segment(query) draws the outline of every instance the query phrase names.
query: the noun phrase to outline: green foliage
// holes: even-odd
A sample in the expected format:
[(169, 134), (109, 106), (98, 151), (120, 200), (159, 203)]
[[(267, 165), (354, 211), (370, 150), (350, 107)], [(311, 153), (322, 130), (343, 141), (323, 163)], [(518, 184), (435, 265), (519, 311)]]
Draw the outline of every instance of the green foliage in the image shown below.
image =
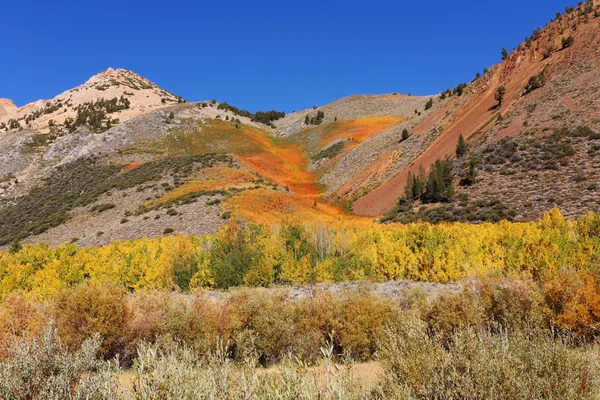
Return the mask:
[(239, 286), (244, 282), (244, 277), (253, 264), (255, 264), (261, 255), (260, 248), (255, 248), (256, 239), (260, 232), (260, 228), (256, 226), (251, 227), (248, 229), (242, 229), (235, 224), (227, 227), (220, 237), (215, 241), (211, 249), (211, 263), (209, 267), (213, 276), (215, 277), (215, 285), (219, 288), (227, 288), (235, 286)]
[(406, 128), (404, 128), (402, 132), (402, 141), (404, 141), (408, 139), (410, 135), (408, 129)]
[(322, 150), (311, 158), (316, 161), (324, 159), (330, 159), (342, 153), (346, 145), (346, 142), (341, 140), (336, 142), (328, 147)]
[(103, 204), (98, 204), (92, 207), (90, 211), (93, 212), (100, 213), (104, 211), (112, 209), (116, 207), (115, 204), (111, 203), (101, 203)]
[(453, 169), (450, 160), (440, 160), (438, 159), (431, 167), (428, 177), (424, 193), (422, 197), (423, 202), (435, 202), (448, 201), (453, 197), (454, 193), (453, 181), (454, 177)]
[(109, 128), (112, 120), (107, 115), (113, 113), (123, 110), (128, 109), (130, 105), (130, 101), (122, 95), (120, 98), (115, 97), (108, 100), (101, 98), (94, 101), (84, 103), (76, 107), (77, 114), (74, 120), (65, 121), (65, 125), (71, 132), (80, 126), (87, 126), (94, 132), (102, 132)]
[(15, 239), (10, 244), (8, 249), (9, 253), (14, 254), (18, 253), (23, 248), (19, 240)]
[(467, 153), (469, 149), (469, 147), (464, 138), (462, 134), (460, 134), (458, 140), (458, 142), (456, 146), (456, 158), (460, 158), (464, 157)]
[(409, 171), (407, 178), (407, 183), (404, 189), (406, 199), (411, 200), (415, 200), (419, 199), (424, 203), (432, 203), (444, 201), (449, 201), (452, 197), (454, 193), (453, 181), (454, 175), (452, 166), (450, 160), (441, 160), (437, 159), (435, 163), (431, 165), (429, 173), (425, 181), (425, 173), (422, 168), (417, 177)]
[(526, 86), (525, 87), (525, 94), (527, 94), (533, 91), (542, 87), (543, 87), (546, 82), (546, 78), (543, 72), (540, 73), (531, 77), (530, 78)]
[(226, 102), (223, 102), (218, 105), (217, 109), (228, 110), (232, 112), (237, 115), (249, 118), (253, 121), (261, 123), (268, 126), (274, 127), (273, 122), (274, 121), (285, 117), (285, 112), (281, 112), (273, 110), (269, 111), (259, 111), (252, 113), (246, 110), (242, 110), (234, 106), (230, 105)]
[(387, 214), (382, 217), (381, 222), (398, 222), (406, 224), (410, 223), (425, 222), (436, 224), (447, 222), (465, 222), (469, 223), (488, 222), (512, 221), (516, 215), (515, 211), (499, 201), (494, 199), (488, 200), (478, 200), (474, 202), (465, 202), (467, 203), (437, 205), (432, 207), (422, 207), (414, 212), (412, 204), (407, 204), (404, 199), (400, 199), (398, 205)]
[(430, 98), (425, 105), (425, 110), (428, 110), (432, 108), (433, 106), (433, 98)]
[(508, 51), (507, 48), (503, 48), (501, 52), (501, 58), (503, 61), (507, 59), (509, 54), (508, 55)]
[(495, 93), (494, 99), (498, 102), (498, 107), (500, 107), (501, 106), (506, 92), (506, 88), (504, 86), (500, 86)]
[(569, 36), (562, 39), (562, 49), (565, 49), (570, 47), (574, 44), (574, 40), (573, 36)]
[(325, 112), (318, 110), (317, 115), (313, 117), (309, 117), (309, 115), (306, 116), (305, 120), (305, 124), (316, 125), (320, 125), (323, 121), (325, 116)]
[(408, 172), (407, 179), (407, 183), (404, 189), (405, 198), (409, 200), (416, 200), (421, 198), (424, 194), (427, 180), (425, 169), (421, 166), (419, 169), (418, 175), (414, 175), (411, 171)]
[(474, 159), (470, 159), (467, 172), (460, 182), (462, 186), (469, 186), (473, 185), (476, 181), (477, 176), (478, 174), (477, 167), (477, 163)]

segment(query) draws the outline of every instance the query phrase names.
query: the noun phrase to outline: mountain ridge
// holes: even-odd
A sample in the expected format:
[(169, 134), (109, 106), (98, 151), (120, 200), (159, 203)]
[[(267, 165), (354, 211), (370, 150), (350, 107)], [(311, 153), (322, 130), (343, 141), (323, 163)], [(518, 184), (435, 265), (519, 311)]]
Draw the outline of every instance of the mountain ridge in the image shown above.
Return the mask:
[[(81, 245), (103, 245), (113, 240), (133, 239), (176, 232), (195, 234), (214, 232), (231, 219), (275, 225), (290, 220), (345, 224), (372, 223), (374, 217), (397, 222), (458, 220), (476, 222), (504, 220), (530, 221), (558, 206), (571, 220), (587, 211), (600, 210), (596, 194), (600, 181), (600, 45), (599, 2), (595, 0), (570, 11), (538, 30), (504, 60), (470, 82), (433, 96), (415, 96), (392, 93), (377, 95), (355, 95), (289, 114), (273, 111), (252, 113), (215, 100), (190, 103), (130, 71), (110, 68), (89, 78), (84, 84), (60, 94), (50, 101), (34, 103), (0, 127), (0, 225), (6, 233), (0, 240), (5, 245), (7, 240), (44, 241), (54, 245), (75, 239)], [(448, 158), (455, 196), (438, 203), (418, 198), (406, 203), (404, 187), (409, 173), (417, 175), (421, 167), (429, 174), (431, 163)], [(39, 211), (35, 196), (44, 196), (61, 211)], [(454, 150), (461, 135), (467, 144), (466, 154), (457, 157)], [(87, 175), (102, 177), (106, 185), (90, 186)], [(469, 164), (476, 169), (468, 184), (463, 184)], [(5, 101), (2, 109), (15, 110), (13, 102)], [(497, 96), (498, 88), (505, 87), (500, 105)]]

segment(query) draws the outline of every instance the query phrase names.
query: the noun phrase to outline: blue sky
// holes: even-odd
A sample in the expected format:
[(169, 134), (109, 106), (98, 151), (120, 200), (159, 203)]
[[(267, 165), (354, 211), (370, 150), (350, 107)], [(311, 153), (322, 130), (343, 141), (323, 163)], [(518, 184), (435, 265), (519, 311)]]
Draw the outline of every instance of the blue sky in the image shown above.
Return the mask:
[(502, 46), (513, 49), (538, 26), (543, 26), (559, 11), (575, 3), (556, 0), (506, 0), (498, 2), (433, 0), (429, 1), (301, 1), (154, 1), (19, 0), (7, 2), (1, 8), (0, 36), (3, 40), (0, 67), (0, 97), (12, 98), (18, 106), (41, 98), (46, 99), (84, 82), (91, 76), (110, 67), (131, 69), (170, 91), (189, 100), (217, 99), (251, 110), (275, 108), (289, 111), (327, 103), (349, 94), (398, 92), (424, 95), (438, 92), (473, 78), (476, 72), (499, 61)]

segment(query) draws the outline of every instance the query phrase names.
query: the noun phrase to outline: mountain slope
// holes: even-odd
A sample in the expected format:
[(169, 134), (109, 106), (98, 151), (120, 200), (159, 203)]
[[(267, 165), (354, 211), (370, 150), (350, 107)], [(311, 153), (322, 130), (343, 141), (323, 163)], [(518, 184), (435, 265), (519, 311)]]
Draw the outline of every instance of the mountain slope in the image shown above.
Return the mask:
[[(72, 240), (82, 245), (103, 245), (115, 239), (130, 239), (174, 233), (198, 234), (216, 231), (231, 219), (276, 225), (293, 221), (334, 224), (366, 224), (384, 213), (386, 221), (411, 222), (419, 219), (431, 221), (457, 220), (477, 222), (505, 219), (532, 220), (556, 205), (570, 219), (600, 207), (597, 191), (600, 185), (600, 2), (588, 2), (562, 16), (534, 34), (502, 62), (471, 82), (434, 96), (415, 96), (398, 94), (349, 96), (326, 105), (288, 114), (273, 111), (252, 113), (217, 101), (189, 103), (130, 71), (109, 69), (48, 102), (35, 102), (18, 110), (11, 101), (0, 101), (0, 172), (0, 247), (14, 240), (57, 244)], [(436, 160), (447, 158), (453, 192), (442, 203), (421, 197), (400, 202), (409, 173), (417, 175), (422, 166), (425, 173)], [(459, 136), (465, 137), (469, 151), (459, 157), (454, 157)], [(498, 88), (505, 87), (502, 102), (497, 101)]]
[[(573, 129), (579, 126), (585, 126), (595, 131), (600, 128), (599, 76), (600, 20), (596, 16), (599, 2), (589, 2), (550, 23), (544, 30), (538, 31), (500, 64), (493, 67), (485, 75), (468, 85), (464, 101), (458, 107), (454, 98), (439, 100), (435, 107), (437, 111), (427, 120), (423, 121), (424, 125), (431, 124), (430, 120), (443, 113), (448, 116), (445, 121), (436, 124), (443, 132), (424, 152), (414, 159), (409, 168), (405, 168), (354, 204), (354, 210), (360, 214), (379, 215), (390, 210), (402, 194), (408, 171), (416, 173), (420, 166), (427, 168), (436, 159), (453, 155), (460, 133), (468, 139), (473, 154), (505, 137), (539, 136), (541, 141), (550, 140), (550, 133), (556, 129), (565, 127)], [(534, 213), (526, 213), (519, 208), (524, 218), (534, 218), (557, 203), (543, 200), (544, 204), (537, 204)], [(544, 85), (527, 93), (526, 88), (531, 78), (541, 75), (545, 81)], [(565, 191), (572, 187), (569, 174), (564, 174), (553, 181)], [(479, 177), (486, 186), (497, 188), (501, 177), (489, 175)], [(498, 108), (495, 93), (501, 85), (507, 89), (502, 105)], [(592, 168), (580, 173), (590, 175), (594, 185), (598, 171), (592, 164)], [(563, 41), (573, 37), (573, 43), (563, 49)], [(597, 209), (597, 204), (590, 204), (591, 209)], [(500, 114), (503, 121), (497, 121)]]

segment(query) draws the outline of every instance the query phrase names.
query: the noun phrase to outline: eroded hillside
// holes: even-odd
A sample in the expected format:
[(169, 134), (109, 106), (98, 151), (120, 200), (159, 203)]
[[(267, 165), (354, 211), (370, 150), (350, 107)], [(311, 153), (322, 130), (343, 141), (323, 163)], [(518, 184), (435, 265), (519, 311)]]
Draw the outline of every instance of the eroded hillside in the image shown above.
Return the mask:
[[(370, 223), (373, 217), (385, 214), (385, 221), (494, 221), (502, 219), (531, 220), (557, 205), (570, 219), (600, 207), (597, 194), (600, 183), (600, 3), (591, 1), (558, 16), (543, 29), (537, 29), (521, 46), (468, 84), (461, 84), (438, 95), (423, 97), (399, 94), (350, 96), (326, 105), (288, 114), (276, 110), (252, 113), (214, 100), (191, 104), (130, 71), (110, 69), (93, 77), (83, 85), (52, 98), (18, 108), (9, 100), (0, 100), (0, 246), (18, 240), (56, 244), (71, 241), (86, 245), (103, 245), (115, 239), (131, 239), (175, 233), (198, 234), (214, 232), (231, 219), (276, 225), (290, 221), (322, 221), (332, 224)], [(437, 160), (448, 160), (438, 166), (451, 189), (442, 196), (428, 194), (432, 164)], [(409, 177), (420, 181), (407, 201), (405, 187)], [(456, 150), (461, 135), (466, 143), (460, 156)]]

